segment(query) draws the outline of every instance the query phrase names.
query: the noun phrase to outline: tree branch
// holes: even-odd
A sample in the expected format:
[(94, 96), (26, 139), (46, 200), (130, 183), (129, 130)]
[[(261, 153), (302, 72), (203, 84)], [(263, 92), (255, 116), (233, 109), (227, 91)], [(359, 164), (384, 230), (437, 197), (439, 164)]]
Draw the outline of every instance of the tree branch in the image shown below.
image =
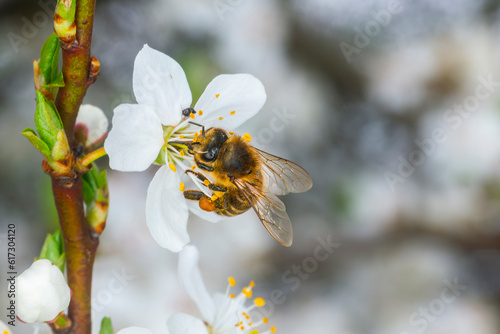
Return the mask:
[[(73, 165), (72, 172), (68, 175), (56, 175), (51, 173), (53, 193), (63, 235), (67, 262), (67, 269), (68, 283), (72, 291), (72, 295), (68, 315), (72, 322), (71, 333), (80, 334), (91, 334), (91, 292), (93, 263), (98, 243), (98, 238), (93, 236), (84, 214), (82, 184), (80, 173)], [(56, 100), (56, 107), (61, 117), (70, 146), (74, 146), (74, 139), (73, 130), (78, 112), (88, 87), (94, 81), (89, 79), (91, 56), (91, 45), (94, 14), (95, 0), (76, 0), (76, 41), (69, 46), (62, 43), (63, 73), (65, 86), (59, 90)]]

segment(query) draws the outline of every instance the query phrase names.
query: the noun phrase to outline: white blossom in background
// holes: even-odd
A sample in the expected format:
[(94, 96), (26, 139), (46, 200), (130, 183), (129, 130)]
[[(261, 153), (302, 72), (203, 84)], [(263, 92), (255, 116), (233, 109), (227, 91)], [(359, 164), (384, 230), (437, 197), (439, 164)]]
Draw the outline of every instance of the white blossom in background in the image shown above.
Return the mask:
[(178, 270), (179, 278), (187, 293), (196, 304), (201, 314), (202, 319), (183, 313), (177, 313), (170, 317), (167, 323), (170, 334), (198, 333), (203, 334), (214, 334), (259, 333), (264, 334), (276, 332), (276, 327), (271, 327), (267, 331), (261, 332), (255, 329), (268, 323), (268, 319), (264, 317), (255, 321), (252, 320), (251, 312), (254, 308), (264, 306), (266, 301), (260, 297), (255, 298), (250, 305), (246, 302), (252, 298), (252, 289), (254, 285), (253, 281), (247, 286), (243, 288), (239, 294), (230, 294), (230, 289), (236, 285), (234, 278), (230, 277), (228, 287), (225, 293), (216, 293), (212, 298), (208, 293), (203, 282), (198, 266), (199, 252), (195, 246), (186, 246), (180, 254)]
[[(193, 108), (195, 112), (188, 117), (183, 115), (183, 110), (191, 106), (192, 98), (188, 83), (184, 72), (178, 63), (168, 56), (145, 45), (136, 57), (134, 65), (133, 88), (138, 104), (121, 104), (114, 109), (113, 126), (104, 145), (110, 160), (110, 168), (121, 171), (144, 171), (153, 163), (161, 165), (148, 188), (146, 203), (146, 221), (152, 235), (159, 245), (172, 251), (179, 252), (190, 240), (187, 232), (188, 206), (182, 192), (182, 187), (177, 167), (183, 171), (194, 165), (193, 159), (178, 141), (191, 141), (201, 128), (188, 122), (194, 121), (207, 127), (217, 126), (226, 129), (235, 128), (257, 113), (266, 101), (266, 93), (261, 82), (250, 74), (219, 75), (211, 81)], [(198, 209), (195, 213), (209, 220), (214, 220), (215, 213), (202, 212)], [(205, 192), (198, 179), (190, 175), (191, 179)]]
[[(233, 277), (228, 278), (229, 284), (225, 293), (216, 293), (213, 297), (209, 296), (202, 279), (198, 266), (199, 252), (195, 246), (189, 245), (180, 252), (178, 270), (179, 278), (187, 293), (196, 304), (201, 314), (201, 319), (185, 313), (176, 313), (167, 320), (168, 333), (173, 334), (268, 334), (276, 332), (276, 327), (270, 327), (262, 332), (256, 328), (268, 326), (268, 319), (264, 317), (258, 318), (251, 315), (253, 308), (265, 306), (265, 300), (260, 297), (254, 298), (252, 303), (248, 305), (247, 300), (252, 299), (254, 282), (243, 288), (239, 294), (231, 294), (231, 288), (237, 284)], [(149, 329), (138, 327), (129, 327), (119, 331), (118, 334), (152, 334)]]
[(87, 147), (96, 146), (104, 140), (106, 136), (109, 123), (107, 118), (104, 113), (101, 109), (95, 106), (88, 104), (83, 104), (80, 108), (76, 119), (75, 126), (75, 131), (80, 131), (84, 134), (86, 139), (83, 146)]
[(41, 322), (45, 322), (54, 320), (60, 312), (64, 311), (68, 307), (70, 300), (70, 289), (66, 282), (63, 274), (59, 268), (46, 259), (41, 259), (34, 262), (30, 267), (17, 277), (17, 293), (16, 297), (17, 313), (18, 318), (26, 323)]
[(4, 322), (0, 320), (0, 333), (3, 334), (12, 334), (12, 333), (9, 328)]

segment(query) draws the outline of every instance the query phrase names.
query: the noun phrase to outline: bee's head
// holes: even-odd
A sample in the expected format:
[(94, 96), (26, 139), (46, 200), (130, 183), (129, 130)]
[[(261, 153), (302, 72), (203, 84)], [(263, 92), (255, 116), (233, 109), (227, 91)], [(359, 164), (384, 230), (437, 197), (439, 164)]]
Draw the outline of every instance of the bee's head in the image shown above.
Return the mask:
[(202, 130), (202, 134), (195, 139), (191, 145), (191, 150), (193, 154), (195, 154), (198, 160), (204, 163), (210, 163), (215, 161), (223, 144), (229, 139), (228, 135), (226, 131), (220, 128), (209, 128), (206, 132), (203, 126)]

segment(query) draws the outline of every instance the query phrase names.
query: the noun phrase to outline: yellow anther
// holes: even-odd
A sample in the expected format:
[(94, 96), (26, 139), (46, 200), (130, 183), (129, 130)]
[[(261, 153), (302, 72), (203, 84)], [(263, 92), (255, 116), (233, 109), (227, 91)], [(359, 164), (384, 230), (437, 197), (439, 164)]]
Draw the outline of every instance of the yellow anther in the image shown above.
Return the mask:
[(191, 119), (194, 119), (195, 118), (195, 114), (193, 113), (191, 113), (190, 116)]
[(179, 154), (180, 152), (180, 156), (185, 156), (185, 155), (184, 151), (180, 151)]
[(182, 182), (181, 181), (179, 189), (180, 191), (184, 191), (185, 187), (185, 184)]
[(265, 301), (264, 298), (259, 297), (254, 299), (254, 303), (256, 307), (261, 307), (265, 305)]
[(195, 132), (194, 134), (194, 138), (197, 138), (198, 136), (198, 132)]
[(176, 172), (176, 168), (174, 164), (173, 163), (169, 163), (169, 165), (170, 169), (174, 172)]
[(232, 111), (231, 110), (230, 115), (234, 115), (236, 111)]
[(252, 141), (251, 140), (251, 135), (247, 133), (245, 133), (242, 137), (242, 139), (247, 141), (248, 142)]
[(231, 135), (234, 135), (234, 132), (233, 131), (229, 131), (230, 136)]
[(179, 138), (179, 139), (183, 139), (185, 136), (184, 135), (180, 135)]
[(191, 168), (191, 170), (195, 170), (196, 166), (197, 165), (192, 165)]
[(219, 120), (223, 120), (223, 117), (219, 117)]
[(253, 288), (255, 286), (255, 282), (253, 281), (251, 281), (249, 285), (249, 286)]
[(203, 115), (203, 111), (201, 110), (199, 110), (199, 115), (202, 116)]
[(252, 325), (252, 323), (250, 322), (247, 324), (250, 328)]
[(229, 277), (228, 280), (229, 284), (234, 287), (236, 283), (235, 279), (233, 277)]
[(217, 99), (220, 95), (221, 94), (216, 94), (215, 96)]
[(203, 183), (205, 186), (209, 186), (210, 183), (206, 178), (203, 182)]
[(275, 328), (274, 326), (270, 328), (270, 331), (273, 333), (277, 332), (276, 331), (276, 326)]
[(246, 328), (243, 326), (241, 326), (240, 329), (243, 330)]
[(245, 317), (248, 321), (250, 318), (250, 316), (249, 315), (245, 315)]
[(252, 296), (252, 290), (247, 288), (248, 287), (244, 287), (242, 290), (242, 292), (246, 297), (247, 298), (251, 298)]
[(234, 294), (230, 294), (229, 297), (231, 298), (235, 298), (235, 295)]
[(268, 323), (268, 318), (265, 317), (262, 319), (263, 323)]

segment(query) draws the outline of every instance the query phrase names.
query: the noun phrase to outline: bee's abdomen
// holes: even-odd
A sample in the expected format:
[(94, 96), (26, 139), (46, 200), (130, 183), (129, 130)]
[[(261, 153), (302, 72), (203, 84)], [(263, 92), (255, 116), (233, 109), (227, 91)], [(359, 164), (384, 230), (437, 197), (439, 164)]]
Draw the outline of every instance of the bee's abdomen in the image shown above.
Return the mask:
[(226, 194), (227, 202), (226, 204), (223, 198), (219, 198), (218, 202), (216, 206), (215, 212), (220, 215), (229, 217), (238, 215), (243, 213), (249, 210), (251, 206), (247, 199), (236, 189), (232, 189)]

